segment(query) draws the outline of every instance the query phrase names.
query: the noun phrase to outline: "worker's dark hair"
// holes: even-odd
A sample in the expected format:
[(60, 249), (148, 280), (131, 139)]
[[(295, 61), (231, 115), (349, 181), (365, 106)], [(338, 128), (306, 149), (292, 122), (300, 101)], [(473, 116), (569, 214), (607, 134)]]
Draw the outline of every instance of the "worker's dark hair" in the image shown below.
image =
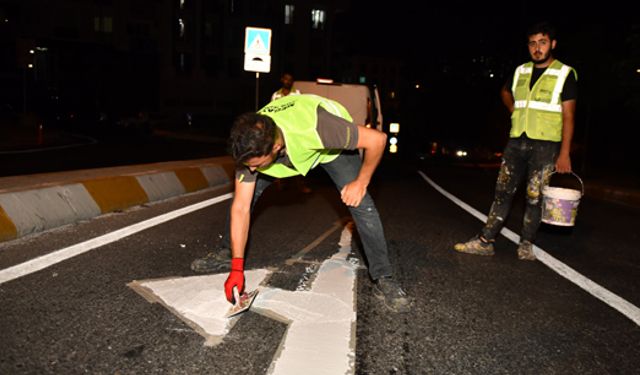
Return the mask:
[(274, 122), (270, 117), (256, 113), (249, 112), (241, 115), (236, 118), (230, 132), (229, 145), (230, 152), (237, 165), (241, 165), (249, 159), (266, 155), (270, 153), (274, 145), (276, 132), (276, 126)]
[(540, 34), (547, 35), (551, 41), (556, 39), (556, 30), (554, 26), (550, 23), (546, 21), (542, 21), (544, 22), (539, 22), (533, 25), (527, 30), (526, 37), (528, 38), (533, 35)]

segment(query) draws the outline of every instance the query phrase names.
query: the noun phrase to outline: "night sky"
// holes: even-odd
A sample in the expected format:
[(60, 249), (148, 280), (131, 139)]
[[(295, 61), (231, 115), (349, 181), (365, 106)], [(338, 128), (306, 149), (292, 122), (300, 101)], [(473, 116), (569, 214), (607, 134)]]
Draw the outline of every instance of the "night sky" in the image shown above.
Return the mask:
[(545, 3), (527, 0), (470, 2), (466, 1), (397, 1), (395, 7), (389, 7), (388, 3), (380, 3), (363, 0), (354, 0), (349, 20), (353, 20), (355, 48), (362, 48), (369, 51), (379, 49), (381, 53), (411, 57), (438, 54), (455, 57), (480, 53), (503, 55), (518, 53), (526, 59), (525, 36), (526, 29), (535, 22), (548, 21), (557, 26), (560, 42), (569, 41), (598, 30), (606, 40), (627, 37), (635, 22), (636, 27), (640, 26), (638, 14), (632, 7), (633, 2), (615, 1), (602, 2), (591, 7), (587, 2), (563, 1)]
[[(549, 21), (556, 27), (558, 44), (553, 56), (577, 69), (579, 90), (574, 141), (576, 145), (576, 163), (582, 154), (590, 165), (602, 168), (618, 168), (623, 173), (640, 174), (640, 159), (634, 142), (614, 131), (640, 125), (640, 19), (631, 2), (611, 1), (596, 3), (570, 1), (546, 2), (521, 0), (468, 2), (461, 1), (428, 2), (396, 1), (393, 7), (363, 0), (354, 0), (350, 21), (352, 50), (358, 53), (398, 58), (404, 63), (407, 82), (423, 82), (425, 93), (415, 100), (414, 108), (405, 108), (405, 122), (414, 124), (423, 135), (447, 136), (438, 129), (450, 129), (457, 136), (465, 134), (474, 139), (482, 138), (495, 147), (504, 144), (510, 121), (499, 99), (499, 88), (516, 66), (529, 60), (526, 44), (526, 30), (536, 22)], [(470, 62), (482, 57), (485, 65), (497, 74), (492, 81), (469, 79), (467, 72), (474, 68)], [(461, 103), (471, 97), (475, 106), (464, 108)], [(443, 66), (455, 66), (448, 75), (443, 73)], [(448, 120), (452, 126), (434, 125)]]

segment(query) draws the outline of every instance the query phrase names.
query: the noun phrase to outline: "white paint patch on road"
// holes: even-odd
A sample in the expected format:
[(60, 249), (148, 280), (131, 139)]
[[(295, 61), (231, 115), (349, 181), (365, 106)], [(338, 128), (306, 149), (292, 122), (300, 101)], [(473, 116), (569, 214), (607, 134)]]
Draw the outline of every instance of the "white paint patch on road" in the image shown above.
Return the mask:
[[(287, 332), (269, 369), (269, 374), (281, 375), (294, 374), (353, 374), (355, 370), (356, 272), (358, 267), (347, 260), (351, 250), (351, 230), (349, 226), (342, 231), (339, 251), (321, 265), (309, 291), (286, 291), (282, 289), (258, 286), (269, 273), (264, 269), (245, 271), (246, 290), (261, 289), (251, 309), (264, 315), (289, 324)], [(225, 300), (223, 287), (226, 274), (157, 280), (135, 281), (128, 285), (152, 302), (161, 303), (206, 338), (205, 345), (219, 344), (239, 318), (223, 318), (231, 305)]]
[(358, 266), (347, 261), (351, 248), (351, 230), (346, 226), (341, 235), (339, 252), (323, 263), (310, 291), (288, 291), (272, 288), (264, 288), (254, 302), (254, 306), (268, 316), (274, 315), (291, 322), (279, 351), (269, 370), (269, 374), (281, 375), (292, 374), (353, 374), (355, 369), (356, 275)]
[[(158, 302), (166, 307), (206, 339), (205, 344), (209, 346), (219, 344), (239, 318), (224, 318), (226, 314), (232, 306), (226, 299), (224, 292), (224, 283), (227, 278), (227, 274), (220, 274), (188, 277), (170, 278), (155, 280), (134, 281), (127, 285), (152, 302)], [(256, 290), (270, 272), (264, 269), (245, 271), (245, 290)]]
[[(534, 252), (538, 260), (559, 274), (602, 301), (617, 310), (638, 325), (640, 325), (640, 309), (632, 304), (589, 279), (555, 258), (539, 247), (534, 245)], [(486, 222), (488, 217), (442, 188), (422, 172), (418, 171), (422, 178), (435, 189), (446, 197), (483, 222)], [(513, 242), (517, 244), (520, 238), (517, 234), (505, 227), (501, 230), (501, 234)]]
[(0, 284), (41, 270), (63, 261), (94, 249), (117, 241), (123, 238), (187, 214), (232, 198), (233, 194), (229, 193), (213, 198), (176, 210), (164, 214), (106, 234), (50, 253), (2, 270), (0, 270)]

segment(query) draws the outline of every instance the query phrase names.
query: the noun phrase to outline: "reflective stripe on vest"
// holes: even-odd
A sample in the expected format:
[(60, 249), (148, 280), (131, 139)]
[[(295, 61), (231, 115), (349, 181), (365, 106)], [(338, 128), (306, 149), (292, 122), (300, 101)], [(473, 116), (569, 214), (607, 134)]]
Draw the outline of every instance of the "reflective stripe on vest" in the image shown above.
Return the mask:
[[(529, 101), (529, 108), (534, 109), (547, 111), (552, 112), (562, 112), (562, 106), (560, 105), (551, 104), (543, 102), (535, 101)], [(519, 109), (527, 107), (527, 102), (528, 101), (524, 100), (514, 102), (514, 107)]]

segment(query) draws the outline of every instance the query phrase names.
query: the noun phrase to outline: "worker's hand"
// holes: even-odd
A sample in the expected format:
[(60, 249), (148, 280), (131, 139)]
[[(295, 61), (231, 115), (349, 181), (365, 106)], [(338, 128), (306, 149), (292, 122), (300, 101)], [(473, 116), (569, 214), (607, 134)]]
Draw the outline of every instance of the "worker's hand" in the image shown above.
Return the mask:
[(226, 298), (230, 303), (235, 304), (236, 302), (233, 295), (233, 287), (237, 287), (240, 295), (244, 292), (244, 285), (245, 281), (244, 274), (244, 258), (233, 258), (231, 261), (231, 270), (227, 279), (225, 283), (225, 290)]
[(572, 170), (570, 157), (567, 155), (560, 155), (556, 161), (555, 166), (555, 170), (559, 173), (570, 173)]
[(341, 200), (348, 206), (355, 207), (359, 206), (362, 200), (366, 193), (367, 185), (358, 181), (359, 180), (354, 180), (343, 187), (341, 191)]

